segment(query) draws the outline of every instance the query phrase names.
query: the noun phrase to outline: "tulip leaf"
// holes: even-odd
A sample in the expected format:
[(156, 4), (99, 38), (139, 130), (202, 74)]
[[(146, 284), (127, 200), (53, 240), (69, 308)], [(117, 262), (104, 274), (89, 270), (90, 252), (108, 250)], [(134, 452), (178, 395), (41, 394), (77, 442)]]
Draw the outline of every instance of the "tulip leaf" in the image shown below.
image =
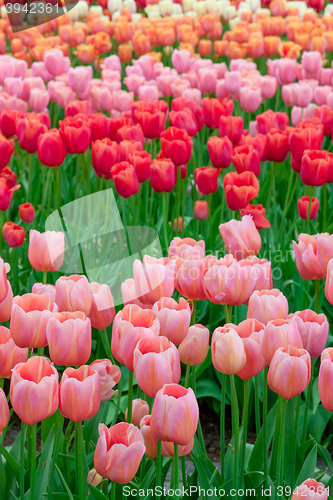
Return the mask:
[(100, 407), (97, 413), (94, 417), (90, 419), (85, 421), (83, 427), (83, 437), (85, 444), (86, 453), (88, 453), (90, 447), (92, 443), (96, 445), (98, 438), (98, 425), (101, 423), (105, 423), (107, 416), (109, 408), (109, 401), (104, 401), (106, 402), (101, 402)]
[(333, 474), (333, 462), (329, 452), (328, 451), (328, 450), (321, 445), (317, 443), (318, 453), (323, 460), (324, 460), (328, 467), (331, 473)]
[(62, 484), (66, 491), (68, 495), (70, 500), (74, 500), (73, 495), (70, 490), (64, 477), (60, 469), (56, 463), (55, 465), (56, 469), (60, 478)]
[(104, 495), (101, 491), (94, 486), (90, 484), (89, 487), (89, 488), (91, 492), (87, 499), (88, 500), (92, 499), (93, 498), (97, 500), (108, 500), (108, 497)]
[[(209, 481), (204, 467), (202, 464), (201, 460), (193, 453), (190, 454), (190, 455), (198, 474), (199, 483), (201, 488), (207, 491), (209, 488)], [(210, 498), (214, 498), (213, 496)]]
[(148, 489), (154, 479), (156, 475), (156, 468), (154, 462), (149, 469), (147, 473), (143, 479), (142, 483), (140, 484), (140, 488), (145, 490)]
[(38, 499), (40, 495), (46, 492), (49, 484), (49, 479), (50, 471), (52, 464), (53, 455), (53, 451), (55, 436), (55, 428), (53, 427), (47, 438), (43, 448), (43, 450), (39, 458), (39, 461), (36, 473), (36, 481), (35, 498)]
[(207, 356), (205, 360), (201, 365), (197, 366), (195, 370), (196, 372), (196, 376), (197, 380), (212, 363), (211, 356), (211, 347), (209, 347), (209, 350)]
[(0, 452), (4, 457), (10, 466), (15, 475), (17, 482), (19, 482), (20, 473), (20, 469), (19, 465), (13, 457), (6, 449), (1, 443), (0, 446)]
[(214, 380), (207, 378), (202, 378), (197, 381), (196, 388), (196, 395), (197, 399), (202, 398), (211, 397), (216, 399), (221, 402), (221, 389), (218, 383)]
[(317, 460), (317, 445), (314, 445), (313, 447), (306, 458), (299, 474), (296, 481), (296, 484), (299, 485), (305, 480), (309, 478), (313, 477), (316, 468)]
[(268, 414), (267, 419), (267, 450), (263, 450), (263, 428), (261, 427), (257, 438), (252, 450), (251, 456), (249, 460), (248, 468), (250, 471), (254, 471), (259, 470), (263, 468), (264, 460), (267, 459), (268, 453), (268, 449), (274, 433), (275, 429), (275, 425), (277, 413), (277, 405), (276, 403)]

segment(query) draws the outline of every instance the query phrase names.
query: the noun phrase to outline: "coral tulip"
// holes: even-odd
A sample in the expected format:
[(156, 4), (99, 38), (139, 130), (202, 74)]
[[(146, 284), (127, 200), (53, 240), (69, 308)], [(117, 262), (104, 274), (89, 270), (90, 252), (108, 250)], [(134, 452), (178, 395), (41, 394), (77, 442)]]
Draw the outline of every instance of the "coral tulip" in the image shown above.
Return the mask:
[[(131, 423), (138, 427), (140, 427), (140, 423), (142, 419), (143, 418), (147, 415), (149, 415), (149, 406), (147, 402), (139, 398), (137, 399), (133, 399), (132, 402), (132, 412)], [(125, 417), (126, 422), (127, 420), (128, 408), (127, 410), (126, 408)]]
[(121, 373), (120, 369), (117, 365), (113, 365), (109, 359), (98, 359), (91, 363), (90, 367), (99, 374), (101, 382), (101, 402), (110, 400), (114, 395), (116, 391), (112, 390), (114, 386), (119, 383), (121, 377)]
[(249, 203), (252, 199), (258, 195), (259, 189), (259, 183), (253, 172), (244, 172), (240, 174), (230, 172), (224, 176), (224, 186), (227, 204), (231, 210), (237, 210), (244, 209)]
[(203, 240), (197, 241), (191, 238), (186, 238), (182, 239), (176, 236), (171, 242), (169, 247), (168, 254), (169, 258), (175, 257), (179, 257), (185, 259), (189, 257), (193, 257), (204, 258), (205, 254), (205, 243)]
[(254, 291), (249, 300), (247, 318), (253, 318), (266, 325), (270, 321), (282, 319), (283, 320), (287, 319), (288, 313), (288, 301), (281, 291), (277, 289), (272, 289), (270, 290), (266, 290)]
[(226, 223), (220, 224), (219, 229), (228, 253), (230, 253), (238, 260), (244, 259), (250, 256), (253, 256), (260, 252), (261, 244), (261, 238), (259, 233), (255, 226), (251, 216), (243, 216), (241, 222), (233, 219)]
[(181, 297), (178, 304), (173, 298), (162, 298), (152, 306), (152, 309), (160, 323), (160, 334), (168, 339), (177, 346), (182, 342), (187, 334), (191, 319), (191, 309), (187, 301)]
[(99, 330), (103, 330), (107, 328), (112, 322), (114, 318), (115, 314), (115, 309), (112, 296), (111, 291), (108, 285), (104, 284), (100, 284), (96, 282), (91, 282), (92, 299), (92, 303), (90, 311), (88, 316), (91, 322), (91, 326)]
[[(331, 258), (333, 258), (333, 247), (332, 249), (333, 236), (326, 233), (314, 235), (300, 234), (298, 237), (298, 244), (294, 240), (293, 242), (296, 264), (298, 271), (301, 277), (306, 280), (321, 279), (325, 278), (326, 274), (328, 271), (328, 264)], [(326, 286), (328, 281), (326, 280)]]
[(9, 421), (10, 415), (9, 408), (7, 400), (7, 397), (3, 389), (0, 389), (0, 434), (1, 436), (3, 430), (7, 425)]
[(205, 327), (199, 324), (195, 324), (189, 328), (186, 336), (179, 346), (178, 350), (181, 362), (187, 365), (192, 366), (197, 366), (204, 362), (207, 356), (209, 348), (209, 330)]
[[(299, 216), (304, 220), (308, 219), (309, 203), (310, 197), (308, 196), (303, 196), (298, 200), (297, 204)], [(311, 220), (315, 219), (318, 213), (319, 207), (319, 201), (316, 197), (312, 197), (311, 199), (310, 218)]]
[(271, 226), (270, 222), (266, 219), (265, 214), (265, 208), (260, 204), (256, 205), (248, 204), (244, 209), (240, 210), (240, 216), (243, 217), (246, 215), (251, 215), (254, 223), (257, 229), (260, 230), (264, 228), (268, 228)]
[(238, 174), (241, 174), (242, 172), (249, 171), (254, 173), (257, 178), (260, 173), (260, 159), (258, 151), (254, 147), (250, 145), (244, 146), (238, 146), (234, 148), (232, 156), (232, 161), (235, 167)]
[(19, 213), (20, 217), (23, 222), (29, 223), (33, 222), (33, 221), (35, 217), (35, 210), (34, 206), (30, 203), (24, 203), (26, 204), (19, 205)]
[(325, 488), (324, 484), (315, 480), (316, 479), (309, 478), (301, 483), (300, 485), (295, 488), (293, 495), (290, 500), (297, 500), (297, 498), (303, 498), (303, 500), (327, 500), (329, 495), (329, 490)]
[(163, 297), (171, 297), (175, 289), (176, 269), (176, 259), (172, 259), (166, 258), (158, 259), (144, 255), (143, 262), (135, 259), (133, 266), (133, 270), (136, 292), (141, 301), (146, 304), (153, 304)]
[(83, 364), (79, 369), (67, 368), (63, 373), (59, 388), (59, 408), (61, 412), (65, 417), (74, 422), (78, 422), (89, 419), (95, 416), (99, 409), (101, 398), (101, 382), (100, 375), (89, 366)]
[(283, 320), (273, 320), (268, 322), (265, 328), (262, 346), (262, 352), (266, 362), (269, 365), (277, 349), (286, 347), (290, 344), (297, 348), (302, 349), (303, 345), (302, 339), (299, 332), (298, 327), (296, 322), (292, 320)]
[(329, 325), (326, 316), (323, 314), (317, 314), (313, 311), (309, 309), (297, 312), (292, 315), (292, 319), (296, 322), (303, 342), (303, 346), (309, 353), (312, 359), (320, 356), (325, 347), (328, 335)]
[(28, 348), (22, 348), (18, 347), (11, 336), (9, 329), (3, 326), (0, 326), (0, 378), (11, 378), (12, 373), (12, 369), (19, 363), (24, 363), (27, 361), (28, 353)]
[(61, 276), (56, 282), (56, 303), (57, 303), (59, 312), (66, 311), (72, 312), (76, 311), (80, 311), (88, 316), (90, 312), (92, 303), (92, 293), (90, 285), (86, 277), (82, 275), (73, 275), (71, 276)]
[(63, 232), (48, 231), (41, 233), (35, 230), (30, 230), (30, 237), (28, 253), (29, 262), (35, 270), (46, 272), (46, 271), (53, 272), (59, 270), (63, 263), (64, 258), (65, 236)]
[(231, 375), (240, 371), (246, 365), (246, 355), (243, 342), (236, 330), (230, 327), (219, 327), (213, 332), (211, 348), (212, 360), (214, 367), (220, 372)]
[(206, 200), (197, 200), (194, 205), (194, 217), (198, 220), (204, 220), (208, 218), (209, 214), (209, 208), (208, 204)]

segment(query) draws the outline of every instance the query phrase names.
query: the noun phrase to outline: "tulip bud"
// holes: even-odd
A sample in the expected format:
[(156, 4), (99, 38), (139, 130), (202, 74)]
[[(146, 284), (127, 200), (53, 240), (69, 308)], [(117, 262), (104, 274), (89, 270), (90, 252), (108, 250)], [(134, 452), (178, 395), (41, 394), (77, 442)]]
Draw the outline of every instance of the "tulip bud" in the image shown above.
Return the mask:
[[(132, 414), (131, 423), (138, 427), (140, 427), (140, 423), (143, 417), (144, 417), (149, 414), (149, 406), (147, 402), (139, 398), (137, 399), (132, 400)], [(126, 409), (125, 415), (125, 419), (127, 422), (128, 409)]]
[(233, 328), (223, 327), (219, 327), (213, 332), (211, 348), (213, 365), (219, 371), (229, 375), (237, 373), (245, 366), (246, 360), (246, 356), (242, 340)]
[(254, 291), (252, 295), (250, 296), (248, 309), (247, 318), (253, 318), (266, 325), (269, 321), (282, 319), (285, 320), (288, 314), (288, 301), (281, 291), (277, 289), (272, 289), (270, 290), (266, 290)]
[(195, 324), (189, 328), (186, 336), (179, 346), (178, 350), (181, 362), (187, 365), (192, 366), (197, 366), (204, 362), (207, 356), (209, 348), (209, 330), (205, 327), (199, 324)]

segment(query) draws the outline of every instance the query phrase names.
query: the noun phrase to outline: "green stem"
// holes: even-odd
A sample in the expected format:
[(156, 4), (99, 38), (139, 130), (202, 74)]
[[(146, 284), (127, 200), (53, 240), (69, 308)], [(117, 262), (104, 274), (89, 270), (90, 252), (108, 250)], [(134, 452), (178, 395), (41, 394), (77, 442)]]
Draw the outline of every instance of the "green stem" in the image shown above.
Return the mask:
[[(200, 418), (199, 418), (198, 422), (197, 431), (200, 444), (203, 452), (206, 454), (206, 450), (205, 445), (204, 438), (202, 430)], [(195, 396), (196, 394), (196, 368), (194, 365), (192, 368), (192, 386)]]
[(4, 378), (0, 378), (0, 388), (3, 389), (4, 385)]
[(311, 376), (307, 391), (305, 406), (304, 417), (303, 425), (302, 438), (302, 443), (306, 440), (307, 420), (310, 403), (312, 392), (313, 379), (314, 371), (315, 358), (311, 358)]
[(295, 413), (294, 428), (292, 442), (291, 466), (291, 484), (292, 492), (294, 488), (295, 472), (296, 455), (297, 443), (297, 433), (299, 426), (299, 414), (301, 398), (301, 394), (299, 394), (296, 399), (296, 408)]
[(63, 430), (64, 418), (62, 414), (61, 414), (59, 418), (58, 424), (55, 437), (52, 462), (50, 476), (48, 484), (47, 496), (47, 500), (51, 500), (52, 499), (52, 495), (54, 479), (55, 469), (55, 465), (57, 461), (60, 445), (60, 434), (61, 436)]
[(116, 484), (118, 483), (112, 482), (111, 483), (110, 496), (110, 500), (116, 500)]
[(268, 463), (267, 458), (266, 460), (268, 450), (267, 449), (267, 414), (268, 392), (268, 387), (267, 380), (268, 370), (268, 366), (265, 366), (264, 372), (264, 376), (263, 399), (263, 418), (262, 416), (263, 422), (263, 445), (264, 467), (264, 476), (265, 484), (267, 487), (268, 481)]
[(156, 472), (156, 487), (162, 486), (162, 466), (161, 447), (161, 441), (157, 440), (157, 454), (155, 462)]
[(310, 222), (311, 210), (312, 198), (314, 187), (312, 186), (310, 186), (309, 199), (308, 211), (307, 216), (307, 231), (309, 235), (310, 233)]
[(28, 358), (26, 359), (30, 359), (30, 358), (32, 355), (32, 348), (28, 348)]
[(225, 472), (224, 468), (225, 450), (225, 408), (226, 386), (226, 379), (227, 375), (223, 373), (222, 374), (222, 385), (221, 400), (220, 423), (220, 447), (221, 469), (221, 474), (223, 481)]
[(56, 208), (59, 209), (61, 204), (61, 182), (60, 167), (58, 167), (54, 170), (56, 170), (55, 174), (56, 176)]
[(319, 307), (320, 289), (320, 280), (315, 280), (315, 311), (318, 315), (319, 313)]
[(189, 387), (189, 383), (190, 377), (191, 367), (190, 365), (186, 365), (185, 383), (185, 388), (188, 388)]
[(112, 355), (111, 349), (111, 345), (107, 335), (106, 329), (102, 330), (101, 329), (101, 334), (103, 337), (104, 343), (107, 353), (108, 358), (111, 360), (112, 364), (115, 364), (115, 361)]
[(112, 427), (116, 423), (120, 407), (121, 398), (122, 394), (122, 383), (121, 378), (118, 384), (118, 391), (117, 402), (114, 416), (112, 424)]
[(164, 233), (165, 249), (166, 253), (168, 250), (168, 240), (167, 227), (168, 223), (167, 206), (167, 193), (165, 192), (162, 193), (163, 213), (163, 229)]
[(174, 485), (174, 489), (177, 490), (179, 489), (179, 453), (178, 444), (174, 443), (174, 448), (173, 467)]
[(27, 425), (22, 421), (21, 422), (21, 431), (20, 452), (20, 500), (24, 500), (24, 496), (25, 491), (24, 484), (24, 463), (25, 443)]
[(241, 465), (241, 469), (240, 469), (243, 480), (242, 479), (242, 483), (243, 485), (244, 475), (245, 464), (246, 448), (247, 430), (248, 424), (248, 407), (249, 389), (248, 391), (249, 385), (249, 380), (244, 380), (244, 405), (242, 419), (242, 425), (243, 429), (242, 436), (242, 452)]
[(260, 411), (259, 392), (259, 385), (258, 376), (257, 374), (254, 378), (255, 382), (255, 419), (256, 431), (256, 435), (258, 436), (260, 429)]
[(228, 306), (227, 304), (223, 304), (224, 311), (225, 317), (225, 323), (229, 323), (231, 322), (232, 314), (232, 306)]
[(293, 189), (291, 194), (284, 208), (283, 214), (277, 239), (278, 242), (280, 240), (281, 234), (285, 226), (284, 225), (284, 221), (288, 211), (291, 203), (294, 197), (294, 195), (296, 191), (300, 176), (301, 175), (297, 175), (296, 180), (294, 183)]
[(28, 154), (28, 185), (27, 196), (27, 200), (29, 200), (31, 189), (31, 179), (32, 175), (31, 158), (31, 154)]
[(236, 500), (238, 497), (238, 479), (239, 471), (238, 467), (239, 445), (239, 412), (237, 395), (235, 381), (235, 376), (230, 374), (231, 396), (232, 414), (234, 425), (233, 424), (234, 430), (234, 446), (235, 450), (234, 459), (233, 485), (236, 492)]
[(43, 283), (44, 285), (47, 284), (47, 271), (43, 271)]
[(326, 227), (327, 207), (327, 186), (325, 183), (322, 188), (323, 202), (323, 219), (322, 232), (325, 232)]
[(191, 325), (192, 327), (195, 323), (196, 317), (196, 300), (193, 300), (192, 303), (192, 310), (191, 321)]
[(44, 347), (39, 347), (37, 351), (37, 355), (40, 356), (44, 356)]
[[(284, 467), (284, 443), (285, 425), (286, 405), (287, 401), (279, 395), (281, 412), (280, 421), (280, 429), (278, 446), (277, 457), (277, 466), (276, 481), (276, 485), (283, 488), (283, 481), (284, 473), (283, 475)], [(276, 488), (275, 494), (277, 499), (279, 499), (279, 488)]]
[(35, 424), (31, 426), (31, 457), (29, 457), (29, 460), (31, 464), (31, 471), (30, 490), (30, 500), (34, 500), (35, 494), (35, 486), (36, 464), (36, 428), (37, 424)]
[(186, 467), (185, 456), (183, 456), (181, 457), (182, 469), (182, 479), (183, 485), (186, 489)]
[(83, 473), (83, 459), (82, 461), (83, 453), (83, 440), (82, 425), (82, 421), (75, 423), (75, 432), (76, 454), (75, 458), (76, 462), (76, 476), (77, 488), (79, 500), (84, 500), (83, 480), (84, 482)]
[(129, 379), (128, 398), (128, 407), (127, 422), (130, 423), (131, 423), (132, 413), (132, 409), (133, 389), (133, 371), (129, 370)]

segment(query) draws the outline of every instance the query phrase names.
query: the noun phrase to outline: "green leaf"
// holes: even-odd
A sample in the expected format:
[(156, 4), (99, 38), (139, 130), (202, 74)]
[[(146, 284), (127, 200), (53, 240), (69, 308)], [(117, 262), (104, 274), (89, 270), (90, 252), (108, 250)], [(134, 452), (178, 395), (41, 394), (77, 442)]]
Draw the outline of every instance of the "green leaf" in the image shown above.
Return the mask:
[[(198, 474), (199, 483), (201, 488), (207, 491), (209, 488), (209, 480), (204, 467), (203, 466), (200, 460), (195, 454), (191, 453), (190, 455)], [(216, 496), (212, 496), (211, 498), (216, 498)]]
[(268, 448), (272, 439), (275, 429), (276, 418), (277, 410), (277, 405), (276, 403), (268, 414), (267, 419), (267, 450), (263, 450), (263, 429), (262, 426), (255, 443), (253, 447), (251, 455), (248, 466), (249, 471), (263, 470), (263, 461), (267, 459), (268, 452)]
[(202, 378), (197, 381), (196, 388), (196, 396), (199, 400), (199, 398), (211, 397), (216, 399), (221, 402), (221, 387), (216, 381), (209, 378)]
[[(89, 487), (91, 493), (96, 500), (108, 500), (108, 497), (107, 497), (98, 489), (94, 486), (90, 484)], [(89, 494), (89, 496), (88, 499), (90, 496)]]
[(57, 464), (55, 464), (56, 469), (58, 473), (62, 484), (66, 491), (68, 495), (70, 500), (74, 500), (73, 495), (70, 490), (64, 477)]
[(1, 443), (0, 445), (0, 453), (4, 456), (6, 460), (9, 464), (11, 468), (15, 475), (17, 482), (19, 482), (20, 472), (20, 468), (18, 464), (14, 458), (12, 456)]
[(328, 450), (319, 444), (317, 442), (318, 453), (323, 460), (324, 460), (328, 467), (331, 473), (333, 474), (333, 462), (329, 452), (328, 451)]
[(55, 436), (55, 428), (53, 427), (47, 438), (42, 452), (39, 458), (39, 461), (36, 473), (36, 481), (35, 498), (38, 500), (41, 495), (46, 492), (48, 487), (49, 481), (50, 470), (52, 465), (52, 459)]
[(299, 474), (296, 481), (296, 485), (300, 485), (303, 481), (309, 478), (313, 477), (316, 468), (317, 458), (317, 447), (315, 444), (311, 450), (306, 458)]
[(145, 490), (148, 489), (156, 475), (156, 470), (154, 462), (149, 469), (142, 482), (140, 485), (140, 488)]

